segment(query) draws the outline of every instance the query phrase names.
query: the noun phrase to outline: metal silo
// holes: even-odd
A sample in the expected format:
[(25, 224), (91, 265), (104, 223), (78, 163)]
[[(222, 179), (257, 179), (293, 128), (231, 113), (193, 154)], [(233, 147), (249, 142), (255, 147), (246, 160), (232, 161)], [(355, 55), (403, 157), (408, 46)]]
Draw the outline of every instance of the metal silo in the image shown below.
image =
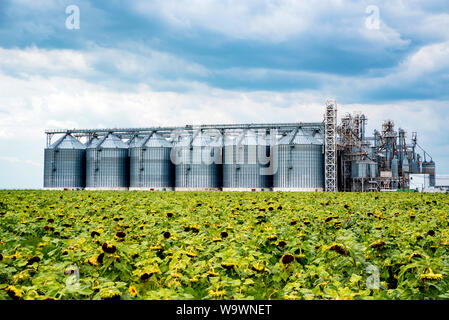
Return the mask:
[(369, 164), (369, 177), (374, 178), (378, 177), (379, 173), (378, 175), (378, 164), (375, 162)]
[(130, 190), (173, 190), (173, 168), (170, 156), (172, 144), (163, 137), (156, 133), (152, 133), (139, 142), (137, 145), (130, 145)]
[(399, 177), (399, 161), (396, 157), (392, 159), (391, 164), (392, 173), (392, 177), (396, 178)]
[(175, 190), (179, 191), (194, 190), (220, 190), (221, 184), (221, 176), (222, 148), (221, 137), (214, 137), (206, 132), (199, 131), (184, 135), (176, 144), (174, 148), (175, 172)]
[(266, 142), (266, 134), (261, 135), (251, 130), (246, 130), (238, 135), (234, 134), (229, 134), (224, 137), (223, 155), (223, 191), (270, 191), (272, 175), (265, 174), (270, 164), (264, 159), (269, 151), (269, 146)]
[(425, 174), (429, 174), (429, 178), (430, 180), (428, 185), (432, 187), (435, 186), (435, 163), (432, 159), (431, 161), (424, 161), (422, 164), (422, 173)]
[(299, 128), (293, 131), (279, 139), (277, 147), (277, 169), (274, 174), (273, 187), (273, 191), (322, 191), (324, 188), (324, 149), (322, 136), (317, 132)]
[(86, 150), (86, 190), (124, 190), (128, 189), (129, 178), (128, 165), (128, 146), (120, 138), (110, 133), (100, 139), (95, 138), (91, 141)]
[(44, 189), (79, 189), (85, 187), (85, 157), (86, 149), (85, 145), (69, 134), (66, 134), (44, 150)]
[(367, 178), (368, 176), (368, 163), (361, 161), (352, 161), (351, 164), (351, 177), (354, 178)]

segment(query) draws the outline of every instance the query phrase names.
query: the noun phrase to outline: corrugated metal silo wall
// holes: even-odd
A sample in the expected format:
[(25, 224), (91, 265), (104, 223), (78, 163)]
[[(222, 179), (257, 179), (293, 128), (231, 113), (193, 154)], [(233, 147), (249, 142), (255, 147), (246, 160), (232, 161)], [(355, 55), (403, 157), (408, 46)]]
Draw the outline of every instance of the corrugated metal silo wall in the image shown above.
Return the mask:
[(175, 147), (176, 162), (175, 169), (175, 188), (192, 188), (203, 189), (212, 188), (216, 189), (221, 187), (221, 164), (214, 161), (203, 161), (203, 159), (211, 159), (214, 157), (221, 157), (221, 148), (217, 147), (201, 146), (182, 146), (178, 147)]
[(273, 187), (278, 188), (307, 189), (320, 189), (324, 188), (324, 161), (323, 146), (311, 144), (309, 145), (291, 145), (281, 144), (277, 146), (278, 152), (278, 160), (277, 169), (274, 174)]
[(369, 164), (369, 177), (373, 178), (378, 177), (378, 167), (377, 163), (371, 163), (373, 164)]
[(130, 149), (130, 187), (141, 188), (169, 188), (173, 187), (173, 172), (172, 163), (170, 157), (171, 148), (163, 147), (138, 147)]
[(44, 188), (85, 188), (85, 150), (75, 149), (50, 149), (46, 148), (44, 152)]
[(86, 150), (86, 187), (93, 188), (126, 188), (129, 184), (129, 178), (128, 149), (114, 148), (109, 148), (97, 149), (94, 148)]
[(262, 145), (258, 146), (252, 145), (244, 145), (240, 146), (234, 145), (227, 145), (223, 147), (223, 188), (267, 188), (271, 187), (272, 181), (272, 175), (267, 175), (261, 174), (262, 170), (269, 167), (269, 163), (263, 165), (258, 158), (258, 153), (261, 149), (265, 149), (265, 154), (268, 154), (269, 147)]
[(398, 177), (399, 175), (399, 160), (395, 158), (396, 159), (392, 159), (391, 166), (392, 172), (392, 176), (394, 177)]
[(436, 166), (434, 162), (432, 161), (428, 162), (423, 162), (422, 165), (422, 173), (425, 174), (423, 173), (429, 174), (429, 185), (431, 186), (435, 186), (435, 170)]
[(351, 177), (354, 178), (367, 178), (368, 176), (368, 164), (357, 161), (352, 161), (351, 164)]

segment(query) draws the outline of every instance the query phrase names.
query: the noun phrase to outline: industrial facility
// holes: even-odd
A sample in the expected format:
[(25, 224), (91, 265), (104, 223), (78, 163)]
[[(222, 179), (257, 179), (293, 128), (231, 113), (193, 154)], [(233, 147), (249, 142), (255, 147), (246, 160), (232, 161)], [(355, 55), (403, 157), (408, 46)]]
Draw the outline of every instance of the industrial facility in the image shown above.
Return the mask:
[[(367, 117), (361, 113), (345, 114), (337, 124), (337, 103), (333, 100), (327, 100), (323, 122), (208, 125), (195, 126), (112, 129), (81, 129), (47, 130), (47, 145), (44, 156), (44, 188), (62, 190), (173, 190), (177, 191), (198, 190), (251, 191), (337, 191), (368, 192), (410, 190), (424, 191), (435, 186), (435, 163), (432, 158), (418, 143), (416, 132), (412, 132), (409, 140), (403, 128), (396, 129), (393, 120), (384, 120), (379, 131), (375, 130), (372, 136), (366, 134)], [(417, 187), (416, 181), (424, 181), (421, 188)]]

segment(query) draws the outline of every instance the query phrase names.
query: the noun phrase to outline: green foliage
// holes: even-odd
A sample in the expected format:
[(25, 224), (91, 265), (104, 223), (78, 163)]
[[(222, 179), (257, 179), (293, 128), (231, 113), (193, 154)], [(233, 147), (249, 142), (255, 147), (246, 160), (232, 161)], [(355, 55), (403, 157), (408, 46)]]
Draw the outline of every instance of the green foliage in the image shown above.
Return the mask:
[[(397, 193), (373, 194), (341, 193), (273, 193), (175, 192), (0, 191), (0, 299), (449, 299), (449, 231), (448, 227), (449, 198), (442, 194)], [(370, 276), (378, 276), (378, 289), (366, 284)], [(71, 282), (75, 277), (70, 268), (76, 268), (80, 280)], [(368, 272), (368, 267), (376, 267), (377, 273)]]

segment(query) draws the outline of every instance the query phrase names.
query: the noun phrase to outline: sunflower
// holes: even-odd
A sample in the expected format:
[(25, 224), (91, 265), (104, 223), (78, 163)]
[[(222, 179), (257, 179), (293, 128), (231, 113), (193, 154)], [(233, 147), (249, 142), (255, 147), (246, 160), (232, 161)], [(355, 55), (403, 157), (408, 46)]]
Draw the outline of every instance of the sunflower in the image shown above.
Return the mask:
[[(87, 261), (90, 265), (95, 266), (96, 266), (100, 263), (99, 262), (98, 256), (95, 255), (87, 259)], [(105, 255), (102, 252), (103, 256)]]
[(169, 288), (174, 287), (181, 287), (182, 285), (178, 280), (174, 279), (172, 280), (170, 280), (167, 285)]
[(409, 256), (408, 261), (410, 261), (414, 258), (421, 258), (422, 256), (420, 253), (414, 252)]
[(106, 242), (104, 244), (103, 242), (102, 249), (104, 252), (112, 254), (112, 253), (116, 252), (117, 249), (115, 245), (111, 244), (111, 245)]
[(129, 294), (134, 297), (138, 295), (138, 291), (137, 290), (134, 286), (130, 286), (129, 289)]
[(153, 275), (155, 274), (159, 274), (161, 273), (160, 269), (156, 266), (149, 268), (144, 271), (140, 276), (140, 279), (144, 281), (148, 279)]
[(282, 240), (280, 241), (276, 244), (277, 246), (282, 248), (286, 246), (287, 245), (286, 241)]
[(252, 270), (257, 272), (261, 272), (265, 271), (265, 269), (264, 265), (260, 263), (258, 263), (254, 264), (251, 268)]
[(185, 251), (185, 254), (189, 257), (194, 258), (192, 257), (197, 257), (197, 254), (195, 252), (188, 250), (189, 251)]
[(215, 290), (209, 290), (209, 292), (208, 292), (211, 297), (218, 298), (224, 297), (226, 294), (226, 290), (222, 289), (224, 290), (218, 290), (218, 288)]
[(284, 254), (281, 258), (281, 262), (285, 265), (290, 263), (294, 261), (294, 256), (292, 254), (286, 253), (288, 254)]
[(443, 275), (441, 274), (437, 274), (433, 273), (432, 269), (430, 268), (429, 267), (429, 272), (425, 274), (421, 274), (420, 277), (421, 280), (424, 281), (432, 281), (434, 280), (439, 281), (443, 279)]
[(224, 269), (229, 270), (233, 269), (235, 266), (235, 264), (231, 262), (222, 262), (221, 265)]
[(103, 300), (119, 300), (121, 296), (120, 291), (114, 288), (105, 288), (100, 290), (100, 298)]
[(370, 245), (371, 247), (372, 248), (383, 249), (385, 247), (386, 243), (384, 241), (380, 240), (374, 242)]
[(23, 299), (23, 295), (21, 291), (17, 288), (13, 286), (8, 286), (10, 287), (7, 287), (6, 291), (8, 295), (9, 296), (13, 299), (15, 300), (19, 300)]
[(341, 255), (347, 256), (347, 251), (343, 245), (336, 243), (329, 247), (329, 250), (331, 250)]
[(192, 278), (188, 280), (192, 283), (195, 283), (199, 281), (199, 279), (195, 276)]
[(208, 277), (215, 277), (220, 275), (216, 272), (214, 271), (208, 271), (207, 274)]

